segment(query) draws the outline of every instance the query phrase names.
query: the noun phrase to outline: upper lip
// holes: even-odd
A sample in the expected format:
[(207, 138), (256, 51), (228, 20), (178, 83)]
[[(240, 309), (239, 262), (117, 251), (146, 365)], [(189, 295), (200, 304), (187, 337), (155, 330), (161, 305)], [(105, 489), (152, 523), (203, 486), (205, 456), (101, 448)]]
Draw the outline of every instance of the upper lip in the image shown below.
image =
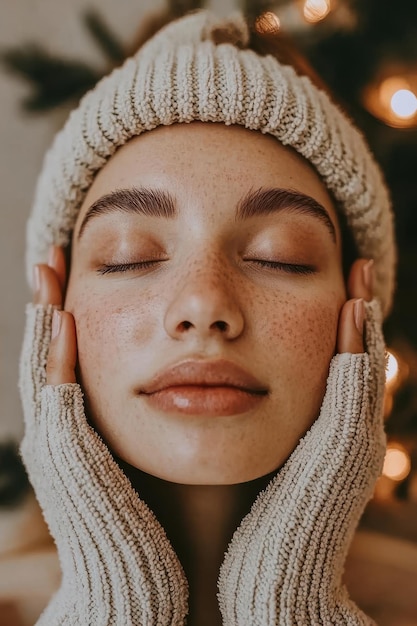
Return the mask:
[(232, 387), (252, 393), (263, 394), (267, 393), (268, 389), (263, 385), (251, 374), (244, 369), (233, 362), (221, 359), (213, 361), (193, 360), (188, 360), (180, 362), (170, 366), (158, 373), (149, 381), (140, 388), (140, 393), (147, 394), (151, 394), (171, 387), (180, 386)]

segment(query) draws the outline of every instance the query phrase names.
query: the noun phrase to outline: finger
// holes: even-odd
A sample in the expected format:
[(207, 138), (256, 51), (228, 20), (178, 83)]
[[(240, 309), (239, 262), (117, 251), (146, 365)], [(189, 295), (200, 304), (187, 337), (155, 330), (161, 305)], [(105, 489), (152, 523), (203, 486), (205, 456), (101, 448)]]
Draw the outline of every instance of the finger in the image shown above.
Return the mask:
[(339, 353), (347, 353), (358, 354), (364, 352), (364, 324), (366, 312), (363, 298), (352, 300), (348, 300), (342, 308), (339, 320), (337, 347)]
[(76, 382), (76, 377), (75, 372), (77, 352), (75, 324), (73, 316), (69, 312), (55, 310), (53, 315), (52, 324), (52, 333), (46, 368), (46, 384), (51, 385), (56, 385)]
[(57, 246), (51, 246), (49, 251), (48, 260), (48, 266), (52, 268), (56, 272), (61, 288), (62, 293), (65, 289), (66, 281), (66, 261), (64, 252), (62, 247)]
[(373, 265), (374, 263), (372, 259), (357, 259), (352, 265), (347, 282), (348, 292), (348, 297), (356, 299), (361, 298), (367, 301), (371, 300), (373, 296)]
[(34, 266), (33, 278), (34, 290), (33, 300), (35, 304), (41, 304), (45, 306), (50, 304), (58, 307), (62, 307), (62, 291), (58, 276), (54, 270), (47, 265), (43, 264), (39, 264)]

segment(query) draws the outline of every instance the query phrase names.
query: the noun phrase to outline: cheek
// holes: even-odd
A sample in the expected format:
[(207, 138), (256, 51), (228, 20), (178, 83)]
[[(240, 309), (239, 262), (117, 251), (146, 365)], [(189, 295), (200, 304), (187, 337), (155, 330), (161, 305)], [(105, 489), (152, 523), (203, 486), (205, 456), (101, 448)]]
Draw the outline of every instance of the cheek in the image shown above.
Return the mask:
[[(265, 302), (263, 307), (262, 328), (263, 341), (266, 354), (270, 354), (274, 369), (279, 371), (279, 379), (290, 385), (301, 385), (308, 384), (310, 391), (315, 384), (322, 390), (326, 380), (330, 361), (335, 352), (339, 314), (343, 299), (335, 293), (324, 297), (311, 297), (304, 299), (289, 294), (280, 298), (279, 302), (269, 303)], [(272, 309), (272, 313), (265, 317), (265, 311)]]
[(81, 374), (96, 372), (97, 378), (101, 378), (99, 371), (106, 372), (120, 372), (120, 367), (128, 351), (128, 347), (133, 345), (145, 347), (154, 336), (158, 318), (156, 303), (150, 294), (142, 292), (137, 297), (133, 296), (128, 301), (125, 294), (115, 290), (110, 295), (83, 289), (68, 298), (66, 304), (66, 309), (74, 315), (77, 332), (78, 355)]
[(310, 363), (323, 358), (327, 358), (334, 353), (336, 342), (337, 324), (339, 311), (337, 306), (331, 302), (325, 303), (318, 301), (311, 300), (296, 307), (291, 313), (286, 316), (284, 327), (287, 331), (293, 350), (299, 354), (301, 358)]

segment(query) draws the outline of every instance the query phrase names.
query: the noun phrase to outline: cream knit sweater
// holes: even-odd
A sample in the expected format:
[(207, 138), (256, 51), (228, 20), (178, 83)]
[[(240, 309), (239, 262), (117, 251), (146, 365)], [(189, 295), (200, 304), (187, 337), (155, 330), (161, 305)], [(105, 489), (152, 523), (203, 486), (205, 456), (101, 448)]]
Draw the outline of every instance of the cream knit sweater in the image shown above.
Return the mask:
[[(384, 348), (380, 326), (379, 307), (375, 301), (367, 306), (367, 354), (337, 354), (331, 362), (327, 389), (319, 417), (265, 491), (261, 493), (235, 533), (224, 560), (219, 577), (219, 602), (225, 626), (251, 626), (368, 625), (373, 623), (350, 600), (341, 582), (345, 557), (360, 516), (371, 494), (383, 460), (385, 443), (381, 410), (384, 376)], [(144, 502), (140, 499), (98, 435), (88, 424), (84, 413), (82, 392), (78, 384), (65, 384), (54, 387), (45, 385), (45, 367), (51, 330), (51, 308), (28, 305), (27, 325), (22, 355), (20, 383), (27, 429), (22, 445), (23, 457), (59, 552), (63, 576), (61, 587), (39, 620), (38, 625), (99, 626), (178, 626), (186, 623), (188, 587), (182, 568), (161, 526)]]
[[(173, 23), (158, 33), (139, 52), (87, 94), (55, 140), (44, 162), (28, 227), (27, 274), (34, 264), (45, 261), (50, 245), (68, 245), (79, 209), (95, 176), (117, 150), (133, 137), (162, 125), (199, 121), (235, 124), (269, 134), (300, 152), (315, 168), (345, 214), (360, 255), (375, 260), (375, 301), (368, 305), (365, 355), (337, 354), (330, 365), (327, 389), (319, 417), (236, 530), (219, 574), (219, 602), (225, 626), (358, 626), (372, 623), (349, 599), (341, 581), (347, 550), (361, 514), (371, 494), (382, 465), (385, 447), (382, 413), (384, 354), (379, 304), (386, 314), (392, 301), (395, 257), (392, 217), (388, 193), (379, 170), (360, 133), (323, 92), (269, 55), (263, 57), (248, 48), (249, 30), (241, 15), (219, 25), (213, 16), (203, 10)], [(62, 586), (38, 622), (45, 626), (177, 626), (186, 623), (188, 586), (181, 566), (163, 529), (113, 459), (107, 447), (85, 419), (82, 391), (77, 384), (45, 386), (45, 368), (51, 331), (51, 308), (29, 305), (20, 379), (26, 427), (21, 453), (58, 549), (63, 573)]]

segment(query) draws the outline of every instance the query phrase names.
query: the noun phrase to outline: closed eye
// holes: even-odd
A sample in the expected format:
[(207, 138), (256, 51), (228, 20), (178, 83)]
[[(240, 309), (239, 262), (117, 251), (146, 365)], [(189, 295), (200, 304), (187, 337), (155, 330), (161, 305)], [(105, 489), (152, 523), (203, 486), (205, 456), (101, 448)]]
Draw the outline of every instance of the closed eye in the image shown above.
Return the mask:
[(257, 266), (269, 269), (281, 271), (291, 274), (307, 275), (315, 273), (316, 271), (315, 267), (311, 265), (296, 264), (288, 263), (284, 263), (279, 261), (275, 261), (263, 259), (245, 259), (246, 262), (250, 262), (256, 264)]
[(105, 275), (115, 273), (124, 273), (133, 271), (137, 271), (149, 269), (155, 266), (163, 261), (163, 259), (154, 259), (152, 260), (148, 260), (140, 261), (132, 263), (108, 264), (103, 264), (99, 269), (98, 267), (97, 273), (101, 275)]
[[(263, 259), (245, 259), (246, 262), (252, 263), (259, 267), (278, 271), (282, 271), (291, 274), (307, 275), (315, 273), (315, 268), (311, 265), (295, 264)], [(103, 275), (139, 271), (149, 269), (164, 261), (162, 259), (152, 259), (130, 263), (108, 264), (104, 264), (97, 270), (98, 274)]]

